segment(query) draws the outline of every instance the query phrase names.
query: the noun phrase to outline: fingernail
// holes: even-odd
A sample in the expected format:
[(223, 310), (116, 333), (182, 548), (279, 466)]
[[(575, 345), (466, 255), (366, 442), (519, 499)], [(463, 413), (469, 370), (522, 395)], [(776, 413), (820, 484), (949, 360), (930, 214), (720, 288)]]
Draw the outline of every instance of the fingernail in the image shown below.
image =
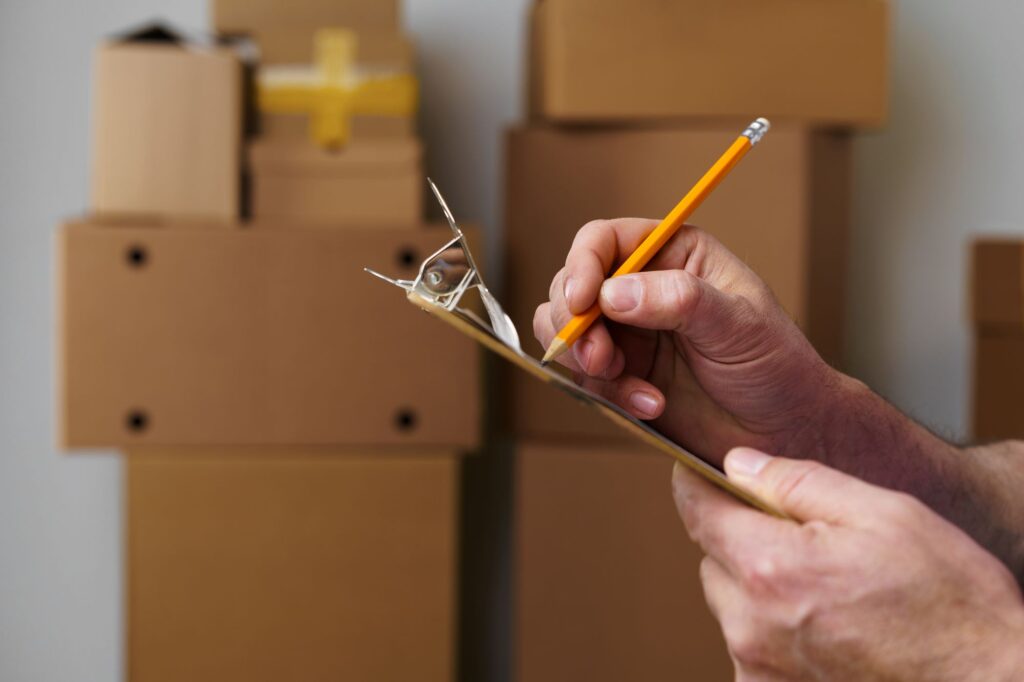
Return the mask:
[(592, 352), (593, 342), (589, 340), (581, 340), (574, 347), (577, 363), (586, 371), (590, 363), (590, 356)]
[(574, 279), (570, 277), (565, 281), (563, 291), (564, 297), (567, 304), (571, 309), (571, 297), (576, 284)]
[(614, 312), (627, 312), (637, 307), (641, 293), (641, 283), (634, 278), (626, 276), (613, 278), (605, 282), (602, 287), (601, 296)]
[(750, 478), (755, 478), (773, 458), (768, 455), (750, 448), (740, 447), (729, 452), (725, 460), (725, 467), (729, 477)]
[(638, 392), (633, 393), (630, 397), (630, 403), (634, 410), (639, 413), (641, 417), (653, 418), (657, 412), (659, 405), (658, 399), (648, 393)]

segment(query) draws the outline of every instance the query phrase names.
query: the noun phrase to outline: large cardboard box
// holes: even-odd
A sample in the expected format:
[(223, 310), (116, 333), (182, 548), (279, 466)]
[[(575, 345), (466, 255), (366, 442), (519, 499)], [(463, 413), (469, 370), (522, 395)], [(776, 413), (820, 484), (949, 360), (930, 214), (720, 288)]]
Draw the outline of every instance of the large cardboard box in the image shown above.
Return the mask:
[(304, 140), (259, 142), (251, 146), (252, 174), (252, 211), (254, 219), (296, 224), (313, 222), (336, 225), (357, 224), (403, 225), (419, 222), (423, 214), (423, 192), (425, 185), (422, 167), (422, 146), (416, 138), (396, 136), (391, 138), (354, 140), (340, 150), (323, 150)]
[(535, 116), (561, 122), (646, 120), (679, 117), (765, 116), (847, 126), (878, 126), (887, 114), (888, 62), (888, 8), (886, 0), (715, 0), (538, 0), (534, 6), (532, 24), (531, 109)]
[(689, 539), (675, 509), (670, 490), (671, 459), (638, 445), (615, 447), (567, 447), (524, 442), (515, 453), (514, 531), (515, 553), (513, 572), (515, 665), (513, 679), (531, 682), (586, 680), (593, 682), (629, 680), (723, 682), (733, 679), (732, 666), (718, 626), (708, 611), (699, 580), (700, 551)]
[(984, 441), (1015, 439), (1024, 439), (1024, 331), (993, 332), (981, 329), (975, 333), (974, 390), (973, 412), (974, 416), (974, 438)]
[(475, 343), (407, 304), (404, 293), (362, 272), (368, 266), (402, 278), (414, 280), (421, 262), (452, 237), (449, 228), (282, 229), (258, 223), (247, 229), (143, 225), (106, 225), (86, 222), (67, 225), (59, 235), (61, 319), (62, 439), (65, 446), (228, 445), (417, 445), (468, 449), (477, 445), (479, 426), (479, 352)]
[[(733, 125), (702, 126), (643, 129), (560, 129), (537, 127), (511, 130), (507, 142), (506, 238), (507, 244), (506, 279), (510, 314), (526, 340), (524, 347), (535, 354), (543, 351), (532, 337), (532, 318), (537, 305), (547, 300), (551, 279), (561, 267), (577, 230), (591, 219), (630, 216), (663, 217), (739, 134)], [(839, 363), (842, 352), (851, 161), (850, 141), (847, 136), (777, 126), (696, 213), (692, 221), (720, 239), (769, 283), (783, 307), (793, 315), (826, 360)], [(599, 415), (538, 381), (513, 373), (510, 408), (516, 434), (543, 437), (560, 436), (602, 438), (622, 435)]]
[(1024, 438), (1024, 240), (1005, 237), (980, 239), (974, 243), (972, 253), (972, 320), (974, 327), (974, 436), (981, 440)]
[(382, 67), (410, 68), (412, 59), (409, 41), (400, 34), (401, 20), (398, 0), (302, 0), (287, 2), (276, 0), (216, 0), (211, 4), (213, 29), (226, 34), (243, 34), (253, 37), (260, 46), (260, 55), (262, 64), (310, 63), (313, 37), (318, 29), (328, 27), (345, 27), (356, 31), (360, 38), (360, 63)]
[(414, 456), (383, 456), (379, 453), (345, 454), (281, 450), (264, 453), (222, 450), (199, 453), (133, 451), (127, 458), (126, 630), (128, 679), (134, 682), (225, 682), (369, 680), (454, 680), (459, 458), (448, 452), (422, 452)]
[(975, 325), (991, 330), (1018, 330), (1024, 333), (1024, 240), (1009, 238), (992, 238), (977, 240), (973, 245), (972, 262), (972, 317)]
[(236, 219), (241, 209), (240, 186), (242, 169), (243, 105), (243, 66), (233, 50), (169, 41), (167, 36), (160, 42), (110, 41), (99, 47), (95, 54), (94, 124), (91, 205), (94, 213), (110, 215), (159, 215), (185, 219)]

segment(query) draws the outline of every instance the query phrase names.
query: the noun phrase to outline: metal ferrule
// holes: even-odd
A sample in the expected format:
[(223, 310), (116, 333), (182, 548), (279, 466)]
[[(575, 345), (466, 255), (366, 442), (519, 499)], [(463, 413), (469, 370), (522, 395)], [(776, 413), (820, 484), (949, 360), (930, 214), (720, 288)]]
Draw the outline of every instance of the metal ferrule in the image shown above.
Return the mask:
[(758, 118), (741, 134), (750, 140), (752, 146), (757, 144), (771, 128), (770, 122), (764, 118)]

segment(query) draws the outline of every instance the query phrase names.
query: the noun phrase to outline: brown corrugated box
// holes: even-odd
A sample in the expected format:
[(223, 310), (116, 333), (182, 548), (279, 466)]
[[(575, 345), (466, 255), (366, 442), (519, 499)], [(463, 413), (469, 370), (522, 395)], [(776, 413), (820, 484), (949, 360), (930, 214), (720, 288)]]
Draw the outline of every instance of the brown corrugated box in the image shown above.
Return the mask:
[(979, 330), (975, 333), (974, 364), (974, 394), (973, 409), (975, 438), (984, 441), (1012, 439), (1024, 439), (1024, 332), (996, 332)]
[[(730, 125), (707, 125), (702, 127), (634, 129), (560, 129), (537, 127), (513, 130), (507, 138), (506, 251), (507, 302), (512, 317), (524, 338), (524, 347), (535, 355), (543, 351), (531, 334), (534, 309), (547, 299), (551, 279), (562, 266), (576, 231), (591, 219), (630, 216), (663, 217), (736, 137), (740, 129)], [(794, 316), (823, 356), (831, 362), (841, 362), (851, 162), (849, 137), (778, 125), (696, 213), (692, 221), (717, 237), (769, 283), (783, 307)], [(527, 436), (611, 437), (623, 435), (590, 410), (538, 381), (512, 372), (511, 411), (514, 433)]]
[(243, 34), (253, 37), (260, 46), (261, 63), (269, 64), (310, 63), (314, 32), (324, 27), (343, 27), (355, 30), (360, 38), (360, 64), (410, 69), (412, 60), (411, 46), (407, 38), (401, 35), (399, 4), (396, 0), (301, 0), (285, 3), (278, 0), (214, 0), (211, 6), (213, 28), (223, 34)]
[(593, 682), (631, 680), (694, 680), (720, 682), (733, 679), (731, 663), (718, 626), (707, 609), (699, 579), (700, 550), (689, 539), (675, 509), (670, 490), (671, 459), (637, 445), (575, 448), (524, 442), (515, 453), (514, 533), (515, 553), (513, 572), (515, 667), (513, 679), (531, 682), (586, 680)]
[(768, 116), (816, 123), (873, 127), (881, 124), (887, 116), (888, 60), (888, 3), (884, 0), (715, 0), (540, 0), (533, 6), (530, 81), (531, 113), (536, 116), (558, 122), (633, 121), (679, 117)]
[(252, 212), (254, 219), (299, 223), (404, 225), (419, 222), (423, 214), (423, 195), (422, 144), (412, 136), (356, 140), (338, 150), (322, 150), (305, 140), (256, 142), (251, 146), (252, 188)]
[(467, 449), (477, 445), (479, 428), (479, 352), (475, 343), (411, 307), (402, 292), (362, 272), (368, 266), (402, 278), (414, 279), (420, 262), (451, 238), (448, 228), (279, 229), (272, 224), (237, 229), (72, 223), (59, 234), (61, 316), (62, 442), (69, 447), (163, 445), (395, 445), (412, 444)]
[(184, 219), (209, 219), (232, 220), (239, 216), (243, 125), (243, 67), (233, 50), (162, 42), (133, 42), (112, 40), (100, 46), (95, 53), (95, 73), (91, 209), (98, 214), (164, 215)]
[(202, 454), (175, 452), (133, 452), (127, 457), (126, 552), (127, 676), (134, 682), (278, 682), (282, 680), (415, 680), (450, 682), (454, 678), (458, 482), (459, 458), (448, 452), (422, 452), (414, 456), (324, 453), (283, 450), (266, 452), (205, 450)]
[(973, 244), (972, 263), (972, 320), (975, 328), (974, 341), (974, 436), (981, 440), (1024, 438), (1024, 241), (1005, 237), (980, 239)]
[(996, 239), (979, 239), (973, 246), (972, 275), (972, 319), (976, 325), (989, 329), (1016, 329), (1024, 333), (1024, 241), (1007, 238)]

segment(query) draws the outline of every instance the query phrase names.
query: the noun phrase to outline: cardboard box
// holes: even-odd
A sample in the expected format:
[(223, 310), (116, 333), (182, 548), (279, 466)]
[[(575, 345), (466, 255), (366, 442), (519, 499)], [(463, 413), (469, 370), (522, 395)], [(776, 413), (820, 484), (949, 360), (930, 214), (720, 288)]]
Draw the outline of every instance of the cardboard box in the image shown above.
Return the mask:
[(414, 309), (400, 291), (363, 273), (364, 266), (413, 280), (422, 261), (452, 237), (448, 228), (277, 229), (274, 225), (228, 230), (72, 223), (59, 233), (61, 315), (62, 441), (68, 447), (132, 447), (144, 445), (412, 445), (467, 449), (477, 445), (479, 425), (479, 351), (474, 342)]
[(449, 452), (425, 452), (415, 457), (387, 457), (368, 452), (358, 455), (320, 454), (283, 450), (266, 453), (213, 451), (201, 454), (132, 452), (127, 459), (127, 624), (127, 672), (132, 682), (252, 682), (290, 680), (407, 680), (450, 681), (454, 679), (458, 480), (459, 460)]
[[(352, 138), (359, 141), (404, 139), (415, 138), (415, 118), (402, 116), (355, 116), (351, 118)], [(290, 145), (311, 144), (309, 130), (310, 116), (301, 114), (275, 114), (261, 113), (260, 118), (260, 137), (263, 142), (282, 143)]]
[(529, 443), (521, 445), (515, 455), (514, 534), (516, 544), (513, 574), (515, 656), (513, 679), (534, 682), (562, 680), (617, 681), (699, 680), (705, 682), (733, 680), (732, 666), (722, 636), (706, 605), (698, 576), (701, 552), (688, 538), (675, 509), (670, 490), (672, 459), (639, 446), (573, 448)]
[(95, 54), (94, 126), (91, 207), (96, 214), (161, 215), (178, 219), (233, 220), (239, 216), (244, 116), (242, 64), (234, 52), (228, 48), (203, 47), (182, 41), (159, 27), (100, 45)]
[(980, 328), (991, 330), (1011, 330), (1024, 332), (1024, 241), (1006, 238), (978, 240), (973, 246), (972, 275), (973, 322)]
[(629, 121), (685, 117), (787, 118), (818, 124), (874, 127), (883, 123), (887, 114), (888, 64), (888, 6), (886, 0), (717, 0), (713, 3), (696, 0), (540, 0), (533, 5), (530, 105), (534, 116), (560, 122)]
[(252, 211), (255, 219), (297, 224), (312, 222), (338, 225), (353, 224), (406, 225), (420, 221), (423, 214), (423, 192), (425, 185), (422, 167), (422, 146), (414, 137), (353, 141), (344, 148), (334, 151), (320, 149), (308, 142), (258, 142), (251, 146), (252, 178)]
[(360, 37), (360, 62), (365, 64), (409, 68), (412, 62), (409, 42), (401, 33), (399, 3), (395, 0), (303, 0), (285, 3), (274, 0), (214, 0), (211, 6), (213, 29), (225, 34), (244, 34), (252, 37), (259, 43), (262, 64), (310, 63), (313, 36), (317, 29), (328, 27), (344, 27), (356, 30)]
[[(591, 219), (630, 216), (663, 217), (733, 141), (739, 130), (728, 125), (653, 129), (553, 129), (537, 127), (511, 130), (507, 142), (506, 241), (506, 303), (528, 351), (538, 355), (543, 351), (532, 337), (532, 319), (536, 307), (547, 300), (550, 281), (561, 267), (577, 230)], [(780, 126), (775, 128), (696, 213), (692, 220), (718, 238), (769, 283), (783, 307), (794, 316), (825, 359), (841, 362), (842, 352), (851, 161), (849, 137)], [(513, 373), (510, 410), (515, 434), (534, 437), (621, 437), (621, 432), (590, 410), (538, 381)]]
[(982, 441), (1024, 439), (1024, 331), (1012, 332), (996, 332), (980, 330), (975, 333), (974, 392), (974, 437)]
[[(357, 35), (359, 48), (355, 62), (361, 69), (380, 72), (411, 72), (415, 66), (415, 51), (413, 43), (407, 35), (392, 31), (372, 31), (353, 29)], [(314, 61), (314, 36), (321, 25), (299, 28), (281, 27), (253, 32), (243, 32), (243, 35), (251, 35), (258, 45), (261, 64), (265, 66), (286, 66), (310, 64)], [(353, 28), (347, 24), (341, 24), (342, 27)], [(335, 24), (324, 24), (329, 27)]]

